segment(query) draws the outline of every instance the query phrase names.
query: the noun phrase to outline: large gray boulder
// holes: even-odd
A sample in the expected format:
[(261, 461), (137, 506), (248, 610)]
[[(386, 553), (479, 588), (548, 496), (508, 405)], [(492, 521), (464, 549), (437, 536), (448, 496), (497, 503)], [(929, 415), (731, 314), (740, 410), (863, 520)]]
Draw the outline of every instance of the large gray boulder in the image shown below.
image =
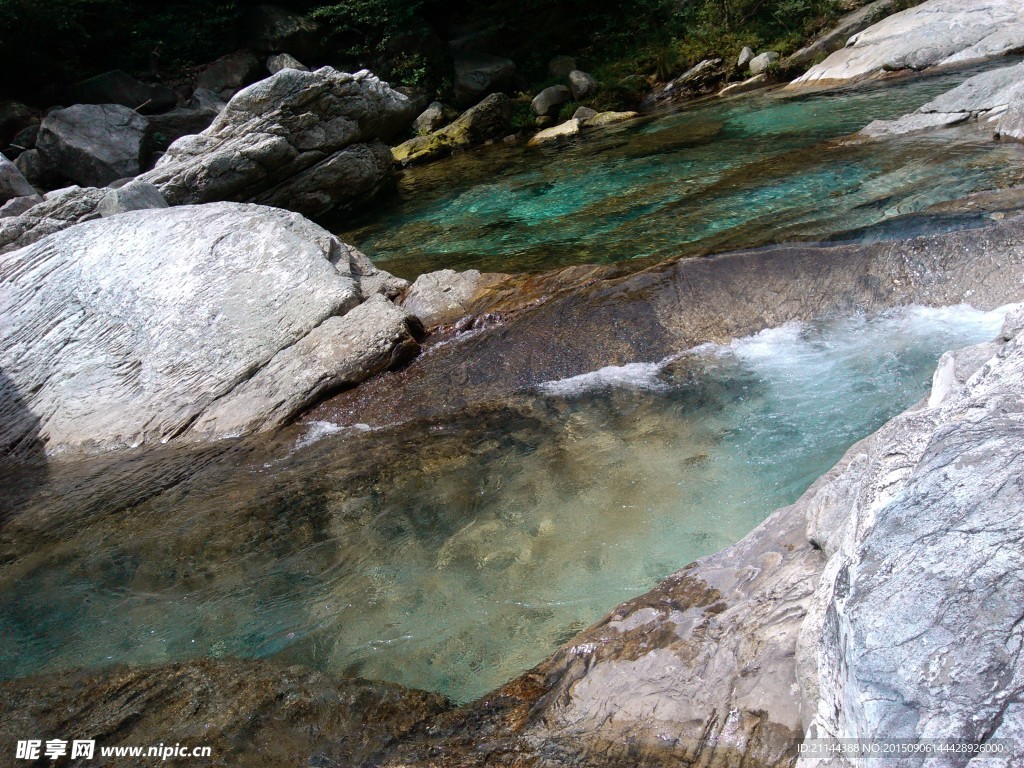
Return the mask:
[(473, 300), (483, 291), (500, 283), (509, 276), (498, 273), (482, 273), (474, 269), (461, 272), (446, 269), (419, 275), (401, 299), (401, 306), (419, 318), (426, 328), (455, 323), (466, 316)]
[(874, 0), (841, 17), (832, 28), (823, 33), (809, 44), (783, 59), (781, 65), (782, 70), (793, 70), (806, 67), (835, 51), (842, 49), (851, 37), (869, 27), (879, 19), (890, 14), (902, 0)]
[(577, 69), (569, 73), (568, 78), (573, 100), (578, 101), (582, 101), (596, 95), (600, 86), (596, 78), (586, 72)]
[(133, 110), (123, 106), (109, 104), (105, 105), (77, 105), (52, 112), (43, 121), (37, 141), (37, 150), (49, 165), (57, 169), (61, 175), (83, 186), (104, 186), (118, 179), (138, 175), (142, 169), (148, 149), (150, 125), (147, 119)]
[(921, 4), (890, 16), (851, 37), (844, 47), (791, 83), (790, 87), (812, 84), (836, 83), (904, 69), (916, 70), (985, 60), (1009, 53), (1024, 46), (1024, 7), (1016, 0), (927, 0)]
[(917, 131), (951, 126), (974, 120), (986, 123), (993, 122), (1024, 94), (1024, 63), (986, 71), (969, 78), (958, 86), (938, 96), (914, 112), (893, 120), (876, 120), (861, 130), (860, 135), (872, 138), (904, 134)]
[(15, 101), (5, 100), (0, 102), (0, 147), (5, 147), (19, 132), (32, 125), (38, 125), (40, 119), (38, 111), (26, 105)]
[(563, 104), (569, 102), (572, 98), (572, 94), (569, 88), (564, 85), (555, 85), (543, 89), (535, 95), (531, 102), (531, 107), (535, 115), (542, 116), (555, 116)]
[(448, 111), (442, 103), (438, 101), (433, 101), (428, 106), (414, 121), (413, 126), (415, 132), (419, 135), (426, 135), (442, 128), (448, 121)]
[(777, 52), (771, 51), (767, 51), (755, 56), (749, 63), (749, 70), (752, 75), (756, 75), (764, 73), (774, 64), (779, 60), (780, 56)]
[(0, 366), (23, 406), (0, 405), (0, 450), (13, 451), (32, 430), (50, 453), (133, 446), (172, 438), (191, 442), (276, 427), (313, 403), (322, 393), (353, 385), (415, 353), (414, 320), (382, 294), (399, 288), (356, 251), (295, 213), (252, 205), (219, 203), (133, 212), (81, 224), (0, 257)]
[(464, 113), (450, 124), (430, 134), (413, 138), (395, 147), (392, 152), (395, 161), (403, 165), (415, 164), (447, 155), (498, 137), (508, 130), (512, 112), (511, 100), (504, 94), (499, 93), (491, 95)]
[(412, 118), (410, 101), (366, 70), (351, 75), (326, 67), (310, 73), (288, 68), (241, 91), (231, 99), (209, 128), (197, 135), (183, 137), (172, 144), (153, 170), (142, 177), (157, 186), (171, 205), (227, 200), (264, 203), (314, 216), (366, 202), (390, 182), (392, 162), (388, 148), (383, 142), (407, 126)]
[(456, 102), (463, 107), (473, 105), (489, 94), (507, 89), (511, 86), (516, 73), (516, 66), (511, 60), (501, 57), (481, 54), (459, 56), (455, 61), (455, 73), (454, 86)]
[(36, 195), (36, 190), (25, 178), (18, 169), (15, 164), (2, 154), (0, 154), (0, 205), (16, 198)]
[(802, 630), (797, 656), (808, 738), (940, 739), (955, 742), (985, 742), (1019, 735), (1024, 724), (1024, 673), (1020, 629), (1024, 606), (1024, 550), (1018, 545), (1024, 533), (1024, 450), (1024, 341), (1018, 316), (997, 342), (946, 356), (940, 363), (928, 402), (888, 423), (880, 432), (853, 448), (806, 505), (807, 534), (827, 560)]

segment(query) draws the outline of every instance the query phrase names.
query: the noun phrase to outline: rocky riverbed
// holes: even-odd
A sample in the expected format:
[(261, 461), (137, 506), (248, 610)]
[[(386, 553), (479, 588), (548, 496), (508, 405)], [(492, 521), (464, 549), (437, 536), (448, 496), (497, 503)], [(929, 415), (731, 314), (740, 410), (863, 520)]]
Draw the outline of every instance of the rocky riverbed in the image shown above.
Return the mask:
[[(395, 172), (388, 144), (412, 122), (412, 101), (368, 72), (308, 71), (289, 59), (259, 83), (241, 59), (207, 75), (210, 93), (228, 98), (202, 132), (177, 138), (150, 170), (143, 110), (169, 114), (165, 93), (146, 90), (147, 105), (82, 104), (48, 113), (18, 166), (0, 161), (0, 465), (6, 475), (0, 518), (0, 750), (40, 737), (95, 740), (101, 745), (188, 742), (212, 747), (211, 765), (477, 766), (795, 765), (804, 738), (921, 739), (990, 743), (1018, 736), (1021, 719), (1021, 402), (1024, 401), (1024, 207), (1019, 190), (995, 190), (847, 233), (835, 243), (790, 243), (699, 258), (580, 266), (526, 275), (448, 269), (408, 282), (379, 269), (362, 252), (301, 215), (347, 211), (382, 193)], [(978, 310), (1010, 309), (996, 338), (940, 357), (925, 397), (853, 447), (794, 501), (596, 620), (562, 625), (523, 599), (537, 622), (550, 621), (549, 656), (472, 701), (362, 677), (390, 662), (386, 601), (445, 590), (446, 568), (561, 578), (558, 542), (584, 536), (583, 521), (545, 513), (549, 500), (576, 494), (587, 469), (610, 477), (634, 477), (604, 442), (652, 459), (683, 450), (646, 471), (697, 478), (710, 461), (696, 414), (756, 398), (758, 384), (745, 376), (714, 378), (700, 349), (799, 322), (861, 314), (871, 319), (897, 307), (971, 305)], [(1019, 49), (1019, 8), (932, 0), (867, 27), (794, 86), (949, 66)], [(860, 147), (958, 124), (1019, 139), (1022, 108), (1017, 63), (976, 72), (906, 117), (870, 124), (847, 141)], [(499, 135), (507, 121), (508, 64), (490, 56), (463, 60), (458, 93), (470, 110), (446, 126), (424, 120), (425, 134), (401, 146), (408, 163), (443, 155)], [(588, 412), (558, 393), (595, 377), (627, 377), (637, 366), (658, 369), (642, 383), (673, 403), (662, 411), (614, 394)], [(347, 599), (381, 663), (351, 660), (343, 645), (356, 635), (298, 630), (291, 612), (300, 593), (306, 621), (327, 627)], [(532, 110), (549, 119), (564, 100), (596, 86), (573, 63)], [(428, 553), (411, 586), (372, 554), (389, 545), (410, 562)], [(79, 184), (41, 196), (31, 184), (57, 167)], [(708, 87), (715, 63), (676, 79), (674, 90)], [(485, 663), (457, 633), (442, 647), (469, 665)], [(550, 463), (552, 476), (526, 483), (514, 470), (530, 461)], [(557, 136), (601, 127), (599, 116), (581, 112)], [(379, 500), (397, 492), (419, 500), (400, 515)], [(643, 491), (602, 486), (625, 510)], [(654, 149), (659, 139), (627, 126), (620, 135)], [(777, 59), (750, 55), (744, 65), (765, 72)], [(518, 631), (515, 622), (495, 621), (489, 632)], [(515, 480), (522, 494), (493, 504)], [(465, 519), (442, 507), (463, 499)]]

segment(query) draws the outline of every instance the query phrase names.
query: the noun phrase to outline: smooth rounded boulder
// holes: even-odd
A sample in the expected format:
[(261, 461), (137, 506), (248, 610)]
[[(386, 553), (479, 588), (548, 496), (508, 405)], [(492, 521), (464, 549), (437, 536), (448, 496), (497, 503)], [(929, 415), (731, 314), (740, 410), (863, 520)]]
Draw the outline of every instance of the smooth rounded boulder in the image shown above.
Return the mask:
[(599, 82), (591, 75), (581, 70), (573, 70), (568, 76), (572, 99), (576, 101), (581, 101), (596, 95), (599, 89)]
[(388, 299), (406, 284), (376, 270), (364, 256), (297, 214), (254, 205), (219, 203), (135, 211), (80, 224), (0, 257), (0, 366), (11, 394), (0, 405), (0, 450), (11, 455), (43, 446), (48, 454), (131, 447), (170, 440), (199, 441), (270, 429), (289, 420), (323, 394), (353, 385), (415, 353), (418, 322)]
[(573, 99), (569, 88), (563, 85), (553, 85), (542, 90), (531, 100), (531, 108), (536, 116), (556, 116), (561, 106)]

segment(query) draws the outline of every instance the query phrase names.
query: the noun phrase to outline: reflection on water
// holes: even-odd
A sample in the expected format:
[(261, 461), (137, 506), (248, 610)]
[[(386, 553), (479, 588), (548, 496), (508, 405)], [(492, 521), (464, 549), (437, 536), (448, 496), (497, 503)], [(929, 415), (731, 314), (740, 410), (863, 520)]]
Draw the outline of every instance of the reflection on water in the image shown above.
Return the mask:
[[(925, 393), (939, 351), (994, 337), (1002, 315), (962, 309), (896, 311), (878, 318), (782, 327), (721, 347), (706, 346), (665, 362), (608, 369), (544, 386), (505, 405), (447, 422), (373, 431), (308, 421), (268, 446), (237, 445), (198, 452), (69, 468), (39, 492), (37, 502), (4, 527), (0, 554), (0, 670), (4, 676), (118, 662), (147, 663), (205, 655), (273, 656), (341, 674), (356, 674), (444, 692), (461, 701), (477, 696), (544, 658), (559, 643), (687, 562), (735, 542), (778, 506), (791, 502), (852, 443)], [(163, 477), (167, 491), (152, 491), (153, 477)]]
[(1017, 144), (993, 142), (989, 131), (974, 126), (863, 144), (835, 142), (877, 118), (893, 118), (913, 110), (967, 78), (975, 70), (795, 98), (769, 94), (707, 103), (645, 122), (641, 127), (618, 127), (560, 148), (527, 150), (499, 145), (405, 172), (398, 199), (358, 227), (341, 232), (342, 238), (360, 247), (383, 267), (407, 278), (441, 268), (512, 272), (541, 270), (562, 265), (678, 256), (799, 239), (818, 239), (842, 230), (866, 226), (975, 191), (1020, 182), (1024, 148)]

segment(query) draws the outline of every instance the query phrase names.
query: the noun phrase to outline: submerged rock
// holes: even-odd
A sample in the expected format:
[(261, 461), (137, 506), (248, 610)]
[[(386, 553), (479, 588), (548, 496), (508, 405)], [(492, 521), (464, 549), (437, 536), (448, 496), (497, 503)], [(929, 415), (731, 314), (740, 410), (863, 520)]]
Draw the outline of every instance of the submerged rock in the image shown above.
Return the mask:
[(407, 126), (412, 117), (410, 101), (365, 70), (352, 75), (326, 67), (310, 73), (287, 68), (237, 94), (203, 133), (174, 141), (155, 168), (141, 178), (158, 186), (171, 205), (227, 200), (273, 205), (313, 216), (365, 203), (391, 182), (391, 154), (383, 142)]
[[(0, 738), (11, 745), (28, 734), (47, 734), (64, 739), (96, 739), (96, 758), (101, 747), (166, 744), (211, 747), (212, 765), (241, 765), (271, 768), (317, 765), (362, 765), (394, 740), (412, 733), (423, 721), (451, 706), (442, 696), (358, 679), (337, 679), (300, 667), (290, 667), (263, 661), (226, 658), (90, 672), (72, 671), (0, 683)], [(165, 756), (132, 760), (132, 765), (166, 766)]]
[[(1023, 692), (1018, 625), (1024, 591), (1024, 554), (1014, 544), (1024, 533), (1021, 438), (1024, 434), (1024, 315), (1012, 315), (997, 341), (949, 355), (940, 364), (929, 398), (854, 447), (792, 506), (779, 509), (737, 545), (691, 564), (567, 642), (550, 659), (472, 704), (436, 716), (424, 730), (380, 756), (380, 766), (428, 766), (442, 753), (447, 766), (542, 764), (552, 766), (792, 765), (802, 737), (927, 739), (985, 742), (1017, 733), (1023, 719), (1015, 704)], [(804, 281), (784, 303), (825, 311), (821, 298), (851, 289), (869, 301), (905, 301), (926, 295), (943, 304), (968, 291), (982, 306), (1020, 297), (1019, 280), (1024, 268), (1019, 219), (1011, 227), (955, 235), (818, 253), (819, 290)], [(683, 274), (671, 283), (689, 297), (676, 316), (705, 333), (710, 324), (691, 313), (706, 304), (713, 280), (698, 289), (694, 277), (704, 269), (729, 283), (719, 289), (731, 292), (770, 273), (756, 256), (757, 264), (678, 262)], [(619, 282), (588, 307), (586, 336), (606, 326), (593, 310), (614, 295), (622, 299), (630, 281), (641, 293), (656, 289), (658, 272)], [(500, 339), (506, 352), (523, 318), (467, 341), (477, 352)], [(556, 298), (560, 319), (553, 343), (564, 361), (573, 318)], [(492, 360), (487, 378), (514, 377), (519, 363), (506, 357)], [(806, 276), (790, 246), (777, 266)], [(762, 283), (744, 296), (780, 296)], [(950, 282), (941, 276), (935, 258), (958, 274)], [(988, 267), (964, 255), (969, 240)], [(453, 356), (472, 357), (466, 345), (451, 344)], [(669, 309), (662, 305), (651, 313), (664, 323)], [(524, 356), (536, 360), (539, 335)], [(447, 351), (438, 350), (421, 362), (433, 363)]]
[(50, 453), (131, 446), (153, 441), (206, 439), (271, 428), (291, 418), (325, 393), (353, 384), (416, 353), (417, 323), (378, 293), (385, 288), (381, 280), (369, 290), (375, 272), (362, 256), (297, 214), (251, 205), (218, 203), (125, 213), (98, 221), (89, 221), (3, 256), (0, 262), (0, 367), (19, 393), (28, 413), (1, 412), (0, 443), (5, 451), (15, 450), (32, 428)]
[(982, 61), (1009, 53), (1024, 47), (1024, 9), (1017, 0), (927, 0), (921, 4), (892, 15), (851, 37), (844, 48), (838, 50), (792, 83), (791, 87), (810, 84), (842, 82), (900, 70), (921, 70), (933, 67)]

